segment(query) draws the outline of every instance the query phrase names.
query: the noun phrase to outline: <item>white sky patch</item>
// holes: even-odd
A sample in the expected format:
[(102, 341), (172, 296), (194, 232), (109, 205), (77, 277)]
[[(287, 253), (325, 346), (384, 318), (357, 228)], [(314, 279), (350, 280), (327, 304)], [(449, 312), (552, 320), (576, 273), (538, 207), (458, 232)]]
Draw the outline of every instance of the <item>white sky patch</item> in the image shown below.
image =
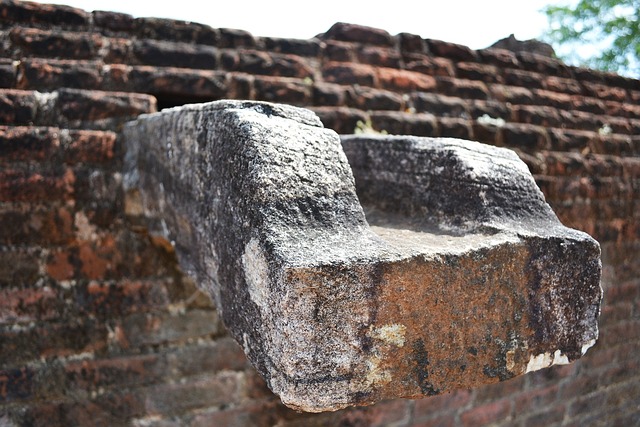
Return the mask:
[(556, 350), (553, 354), (549, 353), (544, 353), (537, 355), (532, 355), (527, 365), (525, 373), (527, 373), (535, 371), (555, 365), (562, 365), (570, 363), (566, 355), (563, 355), (560, 350)]
[(182, 0), (177, 8), (174, 2), (156, 1), (151, 8), (148, 2), (135, 2), (128, 0), (57, 0), (56, 3), (69, 5), (90, 11), (101, 10), (124, 12), (137, 17), (147, 16), (176, 19), (201, 23), (217, 28), (235, 28), (248, 31), (257, 36), (266, 36), (307, 39), (326, 31), (336, 22), (347, 22), (385, 29), (393, 35), (403, 32), (417, 34), (425, 38), (431, 38), (462, 44), (477, 49), (486, 47), (513, 33), (520, 40), (538, 37), (547, 26), (546, 16), (539, 11), (552, 1), (546, 0), (531, 0), (524, 2), (516, 2), (509, 0), (487, 0), (482, 2), (467, 0), (421, 3), (400, 0), (393, 3), (393, 7), (384, 2), (327, 0), (311, 7), (292, 0), (274, 0), (269, 2), (250, 0), (239, 2), (204, 2), (192, 0)]

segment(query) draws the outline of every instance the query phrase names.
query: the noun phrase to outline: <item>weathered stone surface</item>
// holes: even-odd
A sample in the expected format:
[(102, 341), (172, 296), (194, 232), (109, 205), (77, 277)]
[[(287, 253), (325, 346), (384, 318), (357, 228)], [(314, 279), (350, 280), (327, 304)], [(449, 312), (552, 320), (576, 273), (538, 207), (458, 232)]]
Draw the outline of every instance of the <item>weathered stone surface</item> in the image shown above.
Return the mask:
[(131, 203), (137, 199), (152, 232), (161, 233), (173, 244), (182, 267), (212, 296), (228, 328), (275, 393), (291, 408), (315, 412), (368, 404), (391, 397), (420, 397), (502, 380), (555, 364), (567, 363), (580, 357), (596, 341), (600, 299), (600, 251), (598, 243), (586, 234), (563, 227), (549, 207), (523, 162), (511, 151), (462, 140), (388, 136), (342, 137), (323, 127), (317, 117), (308, 110), (267, 103), (222, 101), (168, 110), (143, 117), (125, 127), (126, 161), (125, 185)]

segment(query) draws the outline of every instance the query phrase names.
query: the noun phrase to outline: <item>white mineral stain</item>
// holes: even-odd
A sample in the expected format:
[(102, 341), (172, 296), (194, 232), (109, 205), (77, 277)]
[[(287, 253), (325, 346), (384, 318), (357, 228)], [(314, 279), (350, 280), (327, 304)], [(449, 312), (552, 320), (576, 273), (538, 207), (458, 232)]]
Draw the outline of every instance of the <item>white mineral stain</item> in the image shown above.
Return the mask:
[(399, 347), (403, 347), (405, 342), (406, 326), (399, 324), (391, 324), (387, 325), (384, 325), (378, 328), (373, 328), (370, 334), (371, 337), (383, 341), (384, 343), (393, 345)]
[(581, 355), (585, 355), (588, 350), (596, 343), (596, 339), (592, 339), (583, 345), (581, 349)]
[(536, 371), (545, 368), (549, 367), (553, 365), (561, 365), (570, 363), (567, 356), (562, 354), (561, 350), (556, 350), (553, 354), (549, 353), (543, 353), (536, 356), (531, 356), (529, 361), (527, 365), (525, 373)]
[(81, 211), (77, 211), (74, 218), (74, 223), (78, 231), (78, 235), (82, 240), (93, 241), (97, 239), (96, 231), (96, 227), (90, 224), (90, 222), (86, 215)]
[(506, 353), (506, 366), (507, 370), (511, 371), (514, 369), (515, 365), (515, 350), (511, 350)]
[(380, 367), (382, 359), (377, 356), (371, 356), (366, 362), (368, 372), (366, 377), (366, 381), (367, 385), (383, 385), (389, 383), (391, 380), (391, 374), (386, 370)]
[(270, 305), (269, 300), (268, 284), (269, 280), (268, 269), (268, 263), (263, 253), (258, 240), (254, 238), (249, 241), (242, 256), (242, 261), (245, 278), (251, 300), (257, 305), (262, 314), (266, 314), (269, 310)]

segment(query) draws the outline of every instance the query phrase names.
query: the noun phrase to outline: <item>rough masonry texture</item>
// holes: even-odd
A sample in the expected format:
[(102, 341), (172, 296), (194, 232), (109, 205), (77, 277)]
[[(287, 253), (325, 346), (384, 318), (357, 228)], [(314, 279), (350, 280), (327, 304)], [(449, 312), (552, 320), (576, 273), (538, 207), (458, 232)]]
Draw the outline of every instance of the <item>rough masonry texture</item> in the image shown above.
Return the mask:
[[(429, 37), (429, 27), (421, 34), (391, 34), (381, 29), (337, 22), (323, 34), (303, 40), (273, 37), (195, 23), (46, 4), (6, 0), (0, 3), (0, 425), (25, 427), (80, 426), (166, 427), (170, 425), (249, 427), (479, 427), (534, 427), (631, 426), (640, 424), (640, 134), (640, 80), (576, 66), (523, 49), (522, 42), (479, 50)], [(230, 98), (293, 104), (313, 110), (327, 128), (346, 135), (364, 127), (395, 134), (461, 138), (513, 149), (528, 167), (550, 206), (564, 225), (589, 233), (601, 244), (603, 301), (597, 343), (575, 363), (554, 366), (497, 383), (420, 399), (391, 399), (369, 406), (356, 406), (333, 412), (300, 413), (285, 407), (247, 360), (241, 347), (230, 337), (210, 299), (183, 273), (165, 239), (145, 233), (141, 215), (126, 202), (122, 187), (123, 151), (122, 124), (163, 108)]]
[(139, 118), (125, 127), (125, 187), (129, 195), (128, 206), (150, 218), (150, 231), (163, 235), (175, 248), (180, 263), (212, 297), (226, 325), (271, 388), (289, 407), (314, 413), (398, 397), (423, 397), (494, 382), (580, 358), (597, 340), (601, 296), (599, 244), (587, 234), (564, 227), (547, 204), (524, 163), (510, 150), (457, 139), (398, 136), (344, 136), (342, 140), (309, 110), (261, 102), (221, 101), (177, 108)]

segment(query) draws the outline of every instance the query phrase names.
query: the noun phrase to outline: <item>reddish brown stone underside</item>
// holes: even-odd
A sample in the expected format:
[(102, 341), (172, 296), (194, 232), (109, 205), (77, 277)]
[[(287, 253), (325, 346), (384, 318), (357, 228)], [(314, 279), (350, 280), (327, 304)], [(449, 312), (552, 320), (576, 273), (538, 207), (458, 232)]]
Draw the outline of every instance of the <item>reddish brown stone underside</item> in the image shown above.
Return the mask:
[[(566, 65), (554, 59), (496, 49), (477, 50), (407, 34), (379, 38), (380, 30), (359, 29), (347, 36), (294, 40), (254, 36), (242, 31), (210, 28), (199, 24), (31, 3), (6, 1), (0, 5), (0, 239), (0, 424), (8, 418), (18, 425), (119, 425), (137, 422), (160, 426), (169, 419), (191, 425), (390, 425), (415, 426), (500, 424), (505, 425), (633, 425), (638, 423), (640, 277), (640, 160), (640, 80)], [(388, 132), (436, 136), (457, 136), (516, 149), (535, 176), (549, 203), (565, 225), (588, 232), (602, 244), (604, 297), (599, 343), (574, 365), (552, 368), (499, 384), (411, 402), (395, 400), (373, 406), (318, 415), (300, 415), (283, 408), (243, 359), (242, 350), (221, 329), (215, 309), (175, 270), (175, 259), (124, 217), (118, 177), (122, 155), (116, 135), (121, 123), (160, 107), (224, 98), (272, 100), (314, 108), (328, 128), (351, 134), (359, 121)], [(479, 118), (504, 119), (503, 127)], [(414, 80), (416, 72), (427, 78)]]

